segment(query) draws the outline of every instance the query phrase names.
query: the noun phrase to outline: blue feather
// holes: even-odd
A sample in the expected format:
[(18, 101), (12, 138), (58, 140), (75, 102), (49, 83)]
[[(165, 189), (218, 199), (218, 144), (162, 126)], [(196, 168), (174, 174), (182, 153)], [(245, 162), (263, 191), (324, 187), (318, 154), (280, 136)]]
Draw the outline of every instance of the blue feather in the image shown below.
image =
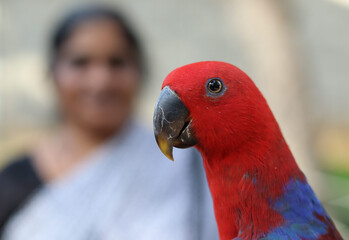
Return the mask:
[[(273, 209), (280, 213), (286, 222), (281, 226), (274, 229), (263, 238), (263, 240), (277, 240), (281, 239), (302, 240), (316, 240), (322, 235), (326, 234), (330, 224), (328, 215), (310, 187), (307, 182), (302, 182), (298, 180), (291, 180), (285, 187), (283, 196), (272, 203)], [(325, 221), (320, 220), (325, 218)]]
[[(264, 236), (259, 238), (259, 240), (317, 240), (321, 236), (327, 233), (330, 227), (332, 227), (332, 223), (329, 217), (307, 182), (303, 182), (293, 179), (285, 186), (282, 197), (271, 202), (272, 208), (279, 213), (284, 219), (284, 223), (280, 226), (271, 230), (271, 231)], [(243, 240), (238, 237), (233, 240)]]

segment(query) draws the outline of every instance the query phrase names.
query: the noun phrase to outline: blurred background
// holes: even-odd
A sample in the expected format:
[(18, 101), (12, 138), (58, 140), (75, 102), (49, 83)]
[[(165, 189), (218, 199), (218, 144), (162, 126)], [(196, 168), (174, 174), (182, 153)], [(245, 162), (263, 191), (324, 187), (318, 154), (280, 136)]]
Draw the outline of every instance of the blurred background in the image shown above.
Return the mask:
[(0, 168), (10, 159), (29, 148), (34, 141), (51, 131), (55, 126), (57, 116), (55, 97), (47, 71), (48, 54), (47, 49), (48, 38), (55, 23), (71, 10), (88, 3), (108, 4), (121, 10), (138, 33), (143, 43), (149, 69), (146, 83), (138, 102), (137, 117), (151, 129), (153, 108), (160, 91), (161, 82), (171, 70), (184, 64), (204, 60), (216, 60), (225, 61), (236, 65), (248, 73), (265, 95), (298, 162), (326, 208), (334, 218), (338, 228), (345, 238), (349, 238), (349, 64), (349, 0), (171, 0), (167, 1), (155, 0), (144, 1), (138, 0), (86, 1), (53, 0), (49, 1), (37, 0), (22, 1), (18, 0), (0, 0)]

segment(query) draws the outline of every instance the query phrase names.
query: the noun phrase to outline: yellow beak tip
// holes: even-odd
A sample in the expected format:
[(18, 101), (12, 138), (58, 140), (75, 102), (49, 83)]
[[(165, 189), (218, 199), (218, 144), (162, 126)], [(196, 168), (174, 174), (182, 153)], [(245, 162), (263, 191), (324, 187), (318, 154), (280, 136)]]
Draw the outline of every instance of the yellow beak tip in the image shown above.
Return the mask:
[(157, 142), (159, 146), (160, 149), (165, 156), (172, 161), (174, 161), (173, 155), (172, 152), (172, 148), (173, 148), (171, 144), (170, 145), (168, 141), (163, 139), (158, 139), (157, 137)]
[(172, 156), (172, 151), (168, 151), (168, 148), (164, 149), (161, 149), (163, 153), (169, 160), (174, 161), (173, 154)]

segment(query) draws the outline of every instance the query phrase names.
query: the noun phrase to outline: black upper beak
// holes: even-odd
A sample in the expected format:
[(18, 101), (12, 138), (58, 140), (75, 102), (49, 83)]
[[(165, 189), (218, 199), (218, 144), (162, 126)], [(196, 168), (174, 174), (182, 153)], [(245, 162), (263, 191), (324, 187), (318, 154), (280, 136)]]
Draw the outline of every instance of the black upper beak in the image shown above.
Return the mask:
[(167, 86), (162, 90), (162, 91), (155, 108), (153, 120), (154, 132), (157, 143), (159, 147), (166, 157), (173, 160), (173, 146), (180, 148), (185, 148), (193, 146), (197, 143), (195, 136), (191, 127), (191, 120), (189, 117), (189, 111), (179, 98), (178, 95)]

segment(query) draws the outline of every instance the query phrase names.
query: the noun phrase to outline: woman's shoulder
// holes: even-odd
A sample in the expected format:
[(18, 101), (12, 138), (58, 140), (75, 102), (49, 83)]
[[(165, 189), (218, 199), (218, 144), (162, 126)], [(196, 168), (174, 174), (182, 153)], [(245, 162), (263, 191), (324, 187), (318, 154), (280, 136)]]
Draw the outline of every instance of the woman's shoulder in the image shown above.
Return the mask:
[(32, 162), (30, 155), (24, 155), (14, 159), (6, 166), (0, 172), (0, 195), (2, 196), (0, 199), (0, 211), (1, 211), (5, 203), (13, 203), (22, 199), (23, 198), (39, 186), (41, 185), (41, 182), (31, 162)]
[(31, 157), (28, 155), (24, 155), (14, 159), (6, 166), (0, 172), (0, 233), (2, 228), (9, 218), (28, 198), (31, 194), (35, 190), (42, 184), (33, 167), (31, 161)]
[(29, 183), (38, 181), (34, 168), (32, 164), (31, 156), (27, 155), (23, 155), (9, 161), (11, 162), (0, 171), (0, 186), (4, 184), (5, 183), (17, 184), (18, 183), (25, 183), (23, 182)]

